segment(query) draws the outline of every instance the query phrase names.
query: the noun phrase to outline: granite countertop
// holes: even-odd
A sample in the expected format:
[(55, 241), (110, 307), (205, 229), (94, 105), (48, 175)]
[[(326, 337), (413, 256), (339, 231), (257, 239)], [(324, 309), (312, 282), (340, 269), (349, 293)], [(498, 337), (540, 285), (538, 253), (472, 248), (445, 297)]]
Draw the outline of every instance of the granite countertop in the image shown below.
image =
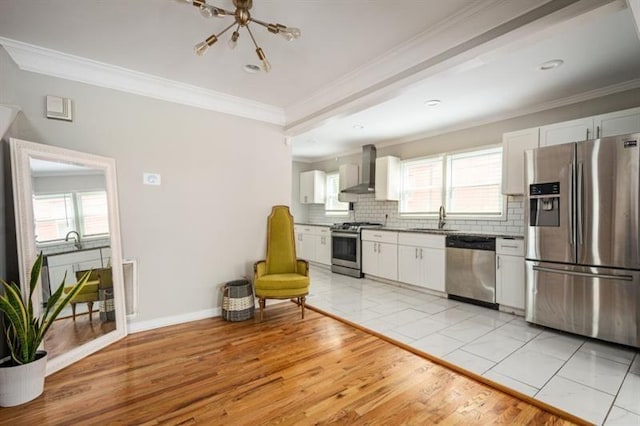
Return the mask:
[[(440, 235), (447, 235), (451, 234), (488, 237), (513, 239), (517, 239), (521, 240), (524, 239), (524, 235), (503, 234), (492, 232), (469, 231), (446, 229), (441, 230), (433, 228), (419, 228), (421, 227), (411, 228), (385, 227), (379, 228), (367, 228), (370, 230), (377, 230), (395, 232), (420, 233)], [(330, 227), (334, 224), (308, 223), (302, 223), (296, 222), (295, 225), (306, 226)]]
[(449, 234), (476, 236), (500, 238), (515, 239), (524, 239), (524, 236), (520, 235), (503, 234), (492, 232), (468, 231), (444, 229), (443, 230), (428, 228), (405, 228), (385, 227), (380, 228), (374, 228), (379, 230), (397, 232), (420, 233), (440, 235), (451, 235)]

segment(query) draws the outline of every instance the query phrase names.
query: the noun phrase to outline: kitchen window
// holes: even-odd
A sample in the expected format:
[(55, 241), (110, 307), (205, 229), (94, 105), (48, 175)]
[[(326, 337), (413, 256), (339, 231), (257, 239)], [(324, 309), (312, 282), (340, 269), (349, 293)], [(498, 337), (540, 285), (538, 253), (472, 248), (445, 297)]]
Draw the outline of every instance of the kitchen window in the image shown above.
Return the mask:
[(77, 231), (82, 238), (93, 237), (102, 237), (109, 234), (109, 227), (107, 209), (107, 196), (105, 191), (93, 191), (89, 192), (75, 192), (34, 196), (33, 201), (36, 239), (38, 243), (58, 241), (64, 240), (68, 232)]
[(326, 176), (326, 183), (325, 192), (326, 196), (325, 203), (325, 215), (348, 215), (349, 202), (341, 202), (338, 197), (340, 192), (339, 177), (339, 172), (334, 173), (328, 173)]
[(403, 161), (401, 168), (401, 193), (399, 207), (400, 214), (410, 216), (428, 216), (437, 214), (439, 207), (444, 205), (448, 216), (471, 217), (503, 217), (505, 208), (504, 198), (501, 192), (502, 172), (502, 147), (451, 154), (447, 154), (421, 159)]

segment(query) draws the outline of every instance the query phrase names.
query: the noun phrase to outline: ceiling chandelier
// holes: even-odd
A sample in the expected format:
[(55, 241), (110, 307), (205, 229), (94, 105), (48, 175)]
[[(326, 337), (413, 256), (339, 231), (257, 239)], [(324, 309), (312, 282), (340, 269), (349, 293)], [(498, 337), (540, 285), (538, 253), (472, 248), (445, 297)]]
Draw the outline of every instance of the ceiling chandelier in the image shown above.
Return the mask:
[(208, 49), (212, 45), (217, 42), (220, 36), (232, 28), (235, 27), (228, 44), (231, 49), (235, 48), (240, 35), (239, 31), (242, 27), (246, 29), (256, 49), (256, 53), (261, 62), (261, 67), (263, 71), (268, 72), (272, 68), (263, 51), (258, 45), (249, 26), (250, 22), (263, 26), (270, 32), (275, 34), (279, 34), (289, 41), (300, 37), (301, 32), (298, 28), (290, 27), (280, 24), (267, 23), (254, 18), (250, 13), (250, 9), (252, 8), (253, 0), (233, 0), (236, 11), (229, 11), (219, 7), (207, 4), (206, 0), (178, 0), (187, 3), (189, 3), (199, 8), (201, 14), (206, 18), (215, 17), (223, 18), (227, 16), (231, 16), (235, 19), (232, 23), (217, 34), (213, 34), (203, 41), (194, 46), (194, 50), (197, 55), (202, 56)]

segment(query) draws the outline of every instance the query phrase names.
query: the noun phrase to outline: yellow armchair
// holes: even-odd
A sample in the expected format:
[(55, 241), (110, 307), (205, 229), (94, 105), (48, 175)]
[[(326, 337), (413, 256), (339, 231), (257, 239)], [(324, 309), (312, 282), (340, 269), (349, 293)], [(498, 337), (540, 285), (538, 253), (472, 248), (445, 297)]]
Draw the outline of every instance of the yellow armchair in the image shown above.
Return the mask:
[[(76, 317), (76, 304), (81, 303), (87, 303), (89, 311), (89, 319), (92, 323), (93, 304), (100, 300), (99, 291), (101, 289), (112, 287), (111, 268), (92, 269), (90, 274), (89, 279), (82, 289), (70, 302), (72, 309), (73, 320), (75, 321)], [(79, 280), (87, 271), (83, 270), (81, 271), (76, 271), (76, 279)], [(68, 293), (72, 287), (65, 287), (64, 292)]]
[(267, 248), (266, 259), (254, 263), (254, 283), (255, 295), (259, 299), (260, 319), (263, 320), (266, 299), (288, 299), (295, 298), (301, 307), (301, 314), (303, 319), (306, 297), (309, 290), (310, 281), (309, 274), (309, 266), (307, 260), (296, 259), (295, 240), (293, 225), (293, 218), (289, 211), (288, 206), (274, 206), (268, 219), (267, 234)]

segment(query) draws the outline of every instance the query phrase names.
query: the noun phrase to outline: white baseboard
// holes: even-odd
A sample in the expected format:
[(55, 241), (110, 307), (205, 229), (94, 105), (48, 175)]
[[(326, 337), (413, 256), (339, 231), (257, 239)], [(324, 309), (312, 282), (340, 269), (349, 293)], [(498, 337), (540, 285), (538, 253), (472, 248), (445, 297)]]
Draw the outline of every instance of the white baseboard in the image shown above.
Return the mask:
[(128, 322), (128, 333), (130, 334), (154, 329), (167, 326), (204, 319), (221, 316), (221, 308), (217, 307), (178, 315), (163, 317), (145, 321), (132, 321)]

